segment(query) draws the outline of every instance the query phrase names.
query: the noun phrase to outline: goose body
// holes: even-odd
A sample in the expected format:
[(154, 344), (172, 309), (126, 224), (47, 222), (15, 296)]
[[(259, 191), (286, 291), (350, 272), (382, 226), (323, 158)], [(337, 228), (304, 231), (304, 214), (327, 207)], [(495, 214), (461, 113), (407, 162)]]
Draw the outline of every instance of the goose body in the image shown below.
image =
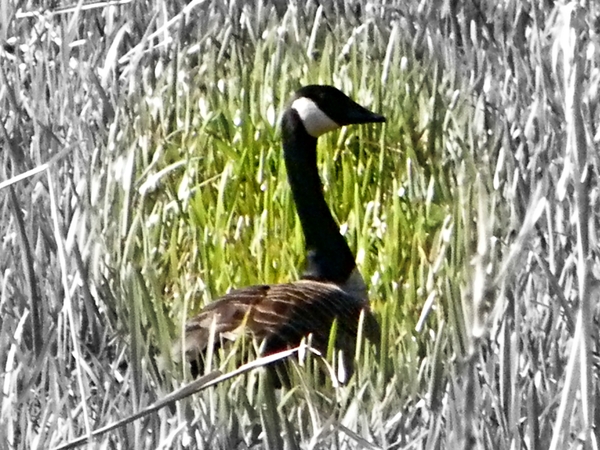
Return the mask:
[(354, 354), (360, 316), (364, 312), (364, 335), (378, 345), (380, 337), (379, 326), (369, 307), (366, 285), (356, 267), (354, 256), (340, 232), (323, 196), (322, 186), (317, 167), (317, 137), (345, 125), (379, 122), (384, 122), (385, 118), (360, 106), (336, 88), (330, 86), (310, 85), (297, 90), (283, 115), (281, 124), (284, 155), (289, 182), (304, 234), (307, 253), (307, 268), (301, 280), (283, 284), (250, 286), (232, 291), (208, 305), (185, 325), (185, 353), (191, 365), (193, 375), (197, 375), (213, 329), (218, 337), (213, 341), (218, 345), (248, 334), (262, 342), (262, 353), (268, 354), (297, 346), (304, 337), (312, 333), (312, 345), (323, 353), (327, 350), (332, 323), (337, 319), (337, 331), (335, 346), (346, 355), (346, 372), (352, 372), (351, 361)]

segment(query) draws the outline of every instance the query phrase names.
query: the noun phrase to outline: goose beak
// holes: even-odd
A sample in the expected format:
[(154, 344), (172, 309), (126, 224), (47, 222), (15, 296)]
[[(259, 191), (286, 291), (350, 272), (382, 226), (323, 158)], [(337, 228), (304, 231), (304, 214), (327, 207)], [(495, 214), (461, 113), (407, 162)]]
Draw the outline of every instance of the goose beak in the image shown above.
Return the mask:
[(356, 103), (355, 103), (352, 108), (349, 108), (346, 113), (346, 117), (344, 117), (346, 123), (341, 125), (357, 124), (376, 123), (381, 123), (386, 122), (386, 118), (382, 115), (373, 112), (367, 109)]

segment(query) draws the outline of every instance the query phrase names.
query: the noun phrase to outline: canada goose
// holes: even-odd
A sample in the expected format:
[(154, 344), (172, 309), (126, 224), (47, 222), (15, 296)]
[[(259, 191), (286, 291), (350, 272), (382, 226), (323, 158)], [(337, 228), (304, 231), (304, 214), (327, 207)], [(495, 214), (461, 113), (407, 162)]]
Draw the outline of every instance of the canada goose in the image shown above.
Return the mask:
[(310, 85), (297, 90), (282, 117), (281, 125), (284, 156), (289, 182), (305, 238), (308, 266), (301, 280), (284, 284), (252, 286), (232, 291), (208, 305), (185, 325), (185, 354), (191, 365), (192, 375), (196, 376), (201, 368), (202, 356), (207, 348), (212, 327), (217, 335), (215, 341), (217, 346), (242, 334), (250, 334), (262, 343), (261, 352), (267, 354), (297, 346), (302, 338), (312, 333), (312, 345), (322, 353), (326, 351), (333, 322), (337, 319), (336, 348), (346, 355), (344, 362), (346, 375), (351, 373), (360, 313), (364, 311), (364, 335), (378, 345), (380, 337), (379, 325), (370, 310), (364, 281), (357, 269), (353, 254), (341, 234), (324, 198), (317, 166), (317, 137), (345, 125), (385, 122), (385, 118), (368, 110), (356, 103), (335, 87), (321, 85)]

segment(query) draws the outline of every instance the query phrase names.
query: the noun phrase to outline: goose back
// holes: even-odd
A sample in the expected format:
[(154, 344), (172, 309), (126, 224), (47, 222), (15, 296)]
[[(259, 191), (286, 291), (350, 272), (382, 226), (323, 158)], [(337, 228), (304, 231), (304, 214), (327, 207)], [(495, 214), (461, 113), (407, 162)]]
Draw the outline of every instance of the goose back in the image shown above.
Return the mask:
[[(218, 337), (215, 341), (215, 346), (221, 346), (234, 341), (243, 335), (249, 335), (261, 342), (262, 353), (266, 355), (299, 345), (303, 337), (312, 334), (312, 345), (325, 355), (328, 345), (332, 323), (337, 319), (336, 347), (343, 352), (347, 360), (351, 360), (354, 356), (359, 321), (362, 310), (365, 314), (363, 334), (366, 338), (378, 345), (380, 340), (380, 332), (378, 324), (365, 300), (350, 294), (333, 283), (310, 280), (301, 280), (296, 282), (271, 285), (258, 285), (234, 290), (204, 308), (201, 313), (186, 323), (186, 334), (185, 351), (187, 359), (192, 362), (193, 375), (202, 370), (202, 356), (206, 351), (212, 329)], [(351, 374), (352, 368), (348, 367), (347, 371)]]

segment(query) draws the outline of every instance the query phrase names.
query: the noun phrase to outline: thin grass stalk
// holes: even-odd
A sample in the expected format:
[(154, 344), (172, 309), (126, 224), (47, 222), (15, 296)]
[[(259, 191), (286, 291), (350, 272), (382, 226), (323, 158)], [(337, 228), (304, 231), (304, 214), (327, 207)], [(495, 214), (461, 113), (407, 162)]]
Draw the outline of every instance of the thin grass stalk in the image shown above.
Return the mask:
[(559, 450), (564, 448), (564, 443), (565, 435), (569, 432), (569, 428), (573, 409), (577, 395), (578, 384), (582, 379), (581, 375), (578, 370), (582, 367), (577, 363), (581, 361), (579, 353), (583, 347), (580, 341), (583, 337), (582, 322), (581, 314), (578, 314), (578, 319), (576, 325), (575, 334), (572, 340), (570, 347), (569, 359), (567, 364), (564, 384), (561, 393), (561, 400), (556, 419), (554, 423), (552, 439), (549, 450)]
[(69, 329), (73, 350), (73, 354), (76, 366), (76, 374), (80, 398), (80, 405), (82, 409), (84, 425), (88, 436), (92, 430), (87, 403), (88, 396), (85, 387), (87, 384), (84, 380), (84, 370), (81, 363), (82, 357), (80, 347), (80, 343), (77, 336), (77, 323), (74, 312), (68, 278), (68, 268), (62, 228), (60, 224), (57, 203), (57, 198), (51, 171), (47, 170), (47, 176), (51, 213), (55, 240), (57, 247), (57, 252), (65, 298), (63, 310), (66, 312), (67, 318), (66, 322)]
[(33, 346), (34, 354), (37, 359), (40, 356), (42, 348), (42, 333), (43, 329), (40, 317), (40, 299), (34, 267), (34, 261), (22, 214), (16, 194), (12, 184), (9, 189), (10, 204), (12, 208), (20, 243), (22, 259), (23, 272), (25, 279), (27, 293), (30, 303), (31, 330), (33, 338)]
[(220, 370), (216, 370), (205, 375), (185, 385), (145, 408), (123, 419), (96, 430), (86, 436), (81, 437), (61, 446), (55, 448), (54, 450), (64, 450), (80, 446), (88, 442), (93, 437), (97, 437), (124, 426), (192, 395), (220, 384), (226, 381), (260, 368), (264, 368), (278, 361), (290, 358), (301, 350), (306, 351), (320, 355), (319, 352), (303, 344), (299, 347), (258, 358), (241, 366), (230, 372), (224, 373)]
[[(128, 298), (129, 308), (127, 312), (130, 337), (129, 341), (130, 361), (129, 360), (132, 389), (132, 403), (135, 409), (140, 407), (143, 396), (143, 373), (142, 366), (143, 354), (142, 321), (141, 297), (145, 292), (137, 286), (136, 274), (136, 270), (131, 264), (127, 264), (124, 272), (126, 277), (124, 281), (123, 290)], [(139, 437), (136, 432), (136, 439)]]
[[(576, 41), (571, 43), (572, 51), (573, 65), (568, 73), (566, 85), (567, 141), (571, 156), (575, 163), (573, 177), (575, 195), (577, 219), (576, 223), (577, 235), (577, 269), (580, 303), (580, 309), (582, 332), (580, 355), (581, 371), (581, 388), (583, 423), (585, 438), (585, 442), (590, 443), (595, 401), (595, 390), (593, 385), (591, 361), (592, 352), (591, 345), (593, 338), (592, 323), (593, 311), (590, 292), (589, 264), (590, 260), (589, 235), (589, 183), (591, 179), (591, 171), (588, 165), (584, 126), (581, 111), (581, 102), (583, 81), (581, 67), (582, 63), (580, 55), (582, 51), (581, 45)], [(573, 29), (573, 39), (576, 40), (579, 33), (579, 29)]]
[[(437, 333), (436, 334), (437, 338), (435, 342), (434, 349), (430, 359), (431, 360), (428, 387), (428, 400), (429, 406), (434, 415), (438, 414), (442, 406), (444, 394), (443, 389), (445, 383), (443, 362), (444, 356), (443, 351), (443, 347), (446, 342), (445, 334), (445, 323), (442, 319), (439, 324)], [(432, 430), (430, 427), (430, 434)]]
[(579, 292), (579, 306), (575, 334), (571, 344), (572, 349), (567, 368), (567, 374), (563, 390), (551, 446), (552, 450), (562, 447), (565, 435), (571, 431), (572, 422), (568, 422), (574, 405), (574, 398), (579, 387), (582, 404), (581, 413), (584, 442), (588, 445), (592, 444), (591, 437), (595, 392), (591, 375), (591, 351), (590, 344), (592, 336), (591, 319), (593, 315), (589, 292), (589, 272), (588, 268), (589, 252), (589, 199), (587, 186), (589, 179), (587, 152), (580, 102), (582, 81), (581, 74), (581, 59), (580, 54), (582, 50), (578, 37), (581, 33), (578, 17), (579, 9), (573, 4), (562, 6), (561, 17), (563, 22), (557, 37), (556, 47), (562, 52), (562, 72), (564, 85), (566, 124), (566, 160), (571, 163), (571, 177), (574, 187), (576, 211), (576, 222), (577, 273)]
[(32, 177), (37, 174), (43, 172), (47, 170), (49, 166), (49, 163), (44, 163), (32, 169), (10, 178), (4, 181), (0, 182), (0, 190), (10, 186), (22, 180), (27, 178)]
[(112, 6), (121, 6), (130, 3), (135, 0), (106, 0), (104, 1), (99, 1), (87, 3), (80, 2), (73, 6), (71, 5), (54, 8), (50, 10), (39, 9), (34, 11), (26, 11), (18, 10), (15, 16), (16, 19), (20, 19), (36, 17), (42, 15), (46, 15), (49, 17), (67, 14), (70, 14), (76, 11), (90, 11), (96, 9), (103, 9)]
[(263, 442), (264, 448), (268, 450), (276, 450), (283, 449), (283, 433), (275, 396), (275, 392), (273, 376), (270, 370), (267, 369), (262, 371), (259, 377), (259, 394), (257, 400), (260, 404), (260, 418), (265, 438)]

